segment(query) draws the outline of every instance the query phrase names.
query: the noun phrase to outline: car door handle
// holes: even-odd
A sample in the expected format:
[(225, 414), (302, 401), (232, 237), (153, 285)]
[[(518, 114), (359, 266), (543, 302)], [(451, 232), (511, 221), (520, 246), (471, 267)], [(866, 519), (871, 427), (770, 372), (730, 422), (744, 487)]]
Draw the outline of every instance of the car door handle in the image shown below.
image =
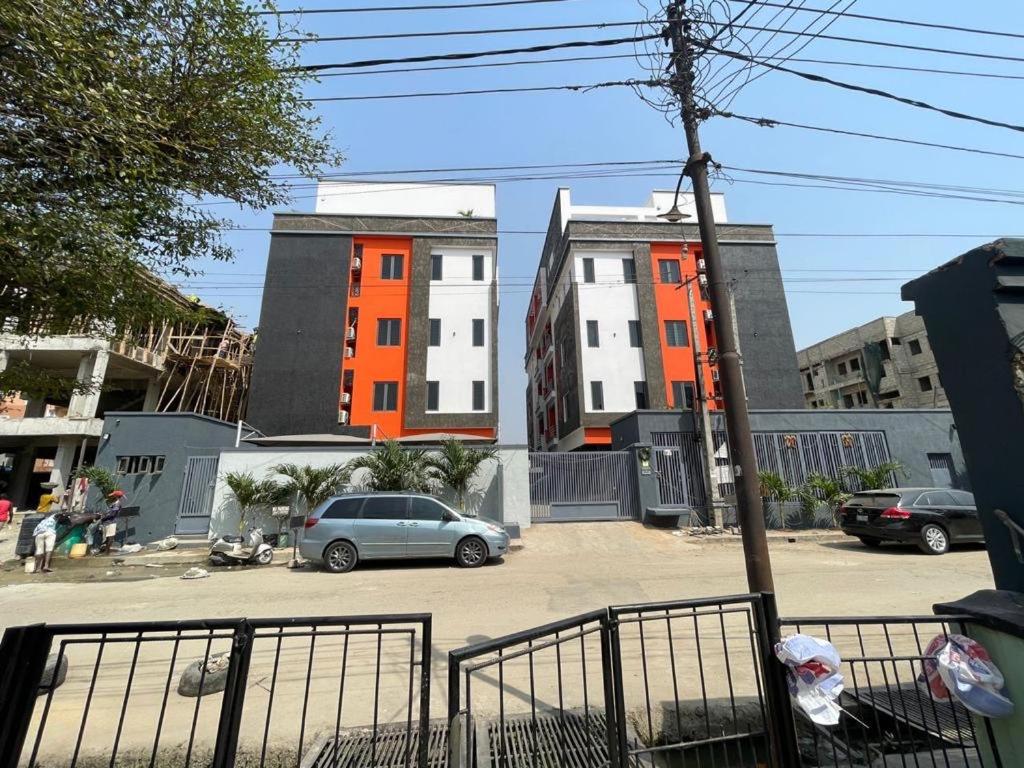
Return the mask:
[(411, 527), (418, 527), (419, 523), (417, 522), (411, 522), (407, 524), (407, 525)]
[(406, 523), (404, 522), (397, 522), (396, 525), (398, 527), (402, 527), (406, 526)]

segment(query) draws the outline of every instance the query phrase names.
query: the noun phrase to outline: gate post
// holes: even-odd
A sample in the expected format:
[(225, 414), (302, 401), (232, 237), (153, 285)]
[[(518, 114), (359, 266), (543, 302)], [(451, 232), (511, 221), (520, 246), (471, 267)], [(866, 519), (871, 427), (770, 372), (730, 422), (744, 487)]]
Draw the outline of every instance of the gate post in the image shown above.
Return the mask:
[(0, 768), (17, 768), (21, 753), (31, 722), (36, 699), (51, 645), (51, 635), (44, 624), (7, 628), (0, 643), (0, 701), (3, 705), (0, 709)]
[(631, 471), (635, 474), (637, 494), (638, 518), (641, 522), (645, 521), (647, 508), (660, 507), (662, 503), (658, 479), (654, 467), (653, 445), (646, 443), (636, 443), (631, 445), (626, 449), (631, 457), (632, 461)]
[(781, 639), (779, 618), (774, 593), (762, 591), (758, 604), (758, 637), (762, 669), (764, 677), (768, 706), (768, 721), (765, 726), (769, 736), (772, 765), (778, 768), (793, 768), (801, 764), (794, 718), (785, 668), (775, 657), (774, 647)]
[(229, 666), (219, 720), (214, 753), (212, 761), (212, 768), (233, 768), (236, 757), (240, 726), (255, 632), (253, 625), (247, 620), (241, 620), (235, 628), (234, 632)]

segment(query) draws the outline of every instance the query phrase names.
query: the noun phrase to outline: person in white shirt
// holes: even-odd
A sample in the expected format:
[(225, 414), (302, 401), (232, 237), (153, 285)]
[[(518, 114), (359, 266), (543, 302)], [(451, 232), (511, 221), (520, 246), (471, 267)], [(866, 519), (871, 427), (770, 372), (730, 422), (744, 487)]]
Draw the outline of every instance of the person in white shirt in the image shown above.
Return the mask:
[(36, 525), (33, 531), (35, 543), (35, 571), (47, 573), (52, 572), (51, 561), (56, 542), (56, 535), (57, 515), (55, 511), (50, 513)]

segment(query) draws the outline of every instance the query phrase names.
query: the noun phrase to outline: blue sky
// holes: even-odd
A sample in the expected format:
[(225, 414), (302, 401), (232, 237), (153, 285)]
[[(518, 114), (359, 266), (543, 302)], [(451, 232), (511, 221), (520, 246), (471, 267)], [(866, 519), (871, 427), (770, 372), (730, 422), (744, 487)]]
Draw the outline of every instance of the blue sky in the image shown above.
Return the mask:
[[(898, 298), (901, 283), (990, 238), (908, 237), (903, 238), (795, 237), (796, 233), (886, 233), (1008, 235), (1024, 233), (1017, 204), (749, 184), (718, 181), (714, 189), (725, 193), (730, 221), (774, 224), (798, 348), (875, 317), (911, 309)], [(315, 106), (347, 160), (339, 172), (418, 168), (666, 159), (683, 156), (683, 133), (626, 88), (606, 88), (585, 93), (565, 92), (324, 103)], [(971, 186), (1014, 190), (1024, 162), (782, 128), (766, 129), (718, 117), (702, 126), (704, 149), (728, 166)], [(741, 114), (1023, 154), (1023, 133), (972, 123), (771, 72), (741, 90), (731, 108)], [(305, 16), (301, 28), (322, 36), (630, 21), (646, 15), (633, 0), (572, 0), (510, 8)], [(309, 97), (594, 83), (646, 76), (632, 58), (526, 66), (327, 78), (308, 88)], [(1023, 80), (999, 80), (792, 62), (789, 66), (1009, 123), (1024, 124)], [(501, 440), (525, 441), (524, 312), (543, 237), (511, 234), (500, 237), (499, 256), (503, 285), (500, 318)], [(499, 229), (544, 230), (557, 186), (570, 186), (575, 203), (641, 205), (652, 188), (673, 186), (672, 176), (528, 181), (497, 184)], [(633, 34), (629, 27), (450, 38), (321, 43), (307, 47), (304, 62), (317, 63), (512, 47)], [(238, 252), (234, 264), (213, 264), (188, 290), (231, 310), (244, 326), (257, 326), (269, 235), (265, 232), (230, 232), (226, 239)], [(852, 11), (1024, 34), (1024, 5), (1007, 0), (972, 3), (859, 0)], [(1008, 74), (1024, 77), (1024, 63), (941, 55), (816, 39), (798, 57)], [(827, 34), (1019, 57), (1021, 40), (899, 26), (841, 18)], [(283, 9), (405, 4), (379, 0), (280, 0)], [(241, 227), (270, 227), (272, 213), (217, 206)], [(630, 45), (617, 48), (531, 55), (535, 58), (632, 52)], [(312, 189), (299, 189), (292, 210), (312, 210)], [(787, 27), (798, 30), (813, 17), (798, 13)], [(776, 9), (763, 9), (752, 23), (765, 24)], [(829, 7), (827, 0), (809, 0), (804, 6)]]

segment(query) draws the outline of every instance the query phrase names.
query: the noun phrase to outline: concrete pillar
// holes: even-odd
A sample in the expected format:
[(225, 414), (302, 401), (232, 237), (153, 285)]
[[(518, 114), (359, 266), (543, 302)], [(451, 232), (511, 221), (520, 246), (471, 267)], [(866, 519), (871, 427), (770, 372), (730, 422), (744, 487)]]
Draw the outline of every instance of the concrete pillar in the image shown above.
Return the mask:
[(42, 418), (45, 414), (45, 400), (41, 398), (26, 401), (24, 416), (24, 418)]
[(18, 453), (16, 457), (8, 494), (16, 506), (20, 509), (25, 509), (28, 503), (29, 481), (31, 476), (34, 452), (34, 446), (30, 444)]
[(54, 465), (50, 475), (50, 482), (56, 483), (59, 488), (65, 489), (69, 486), (74, 465), (74, 458), (80, 442), (77, 438), (60, 438), (54, 461)]
[(100, 349), (84, 356), (80, 363), (77, 377), (78, 381), (90, 384), (90, 392), (75, 394), (71, 397), (68, 410), (68, 418), (89, 419), (96, 417), (103, 382), (105, 378), (110, 353), (104, 349)]
[(156, 411), (159, 405), (159, 401), (161, 392), (161, 386), (158, 379), (154, 378), (148, 384), (143, 405), (143, 411), (148, 412), (152, 412)]

